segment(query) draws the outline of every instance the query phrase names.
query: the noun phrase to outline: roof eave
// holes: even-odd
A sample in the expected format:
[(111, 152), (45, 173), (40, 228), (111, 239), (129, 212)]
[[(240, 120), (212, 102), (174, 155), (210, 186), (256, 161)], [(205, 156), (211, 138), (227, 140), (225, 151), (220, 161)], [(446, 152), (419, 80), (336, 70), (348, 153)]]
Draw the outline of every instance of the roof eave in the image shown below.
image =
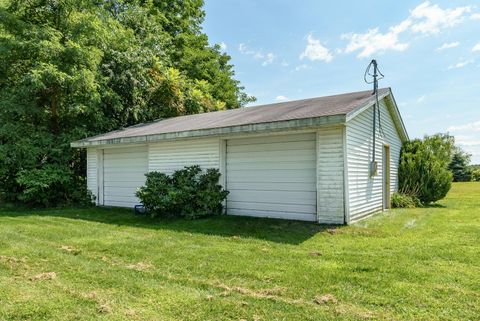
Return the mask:
[(346, 123), (346, 115), (343, 114), (318, 117), (261, 123), (205, 129), (177, 132), (137, 136), (109, 139), (91, 141), (87, 140), (80, 140), (71, 143), (71, 147), (78, 148), (82, 148), (95, 147), (118, 144), (133, 144), (171, 140), (193, 138), (220, 136), (245, 133), (256, 133), (273, 132), (304, 129), (318, 127), (327, 125), (342, 124)]
[[(387, 105), (391, 112), (393, 112), (392, 118), (395, 124), (396, 129), (400, 136), (402, 142), (408, 141), (409, 137), (407, 131), (395, 100), (392, 92), (390, 87), (387, 91), (379, 96), (379, 101), (385, 98)], [(375, 100), (370, 100), (364, 104), (359, 106), (350, 112), (346, 116), (346, 122), (352, 119), (375, 104)]]
[(393, 111), (394, 115), (394, 121), (398, 131), (401, 137), (403, 142), (408, 141), (409, 141), (409, 136), (402, 118), (397, 104), (393, 94), (390, 89), (390, 92), (386, 100), (389, 105), (391, 106), (391, 110)]

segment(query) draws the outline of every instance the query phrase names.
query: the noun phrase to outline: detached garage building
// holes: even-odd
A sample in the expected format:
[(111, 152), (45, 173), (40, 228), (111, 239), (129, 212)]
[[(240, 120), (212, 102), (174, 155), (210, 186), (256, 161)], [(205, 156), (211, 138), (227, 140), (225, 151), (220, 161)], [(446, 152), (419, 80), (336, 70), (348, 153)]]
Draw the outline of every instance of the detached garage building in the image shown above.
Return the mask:
[(87, 148), (87, 175), (88, 187), (96, 197), (97, 205), (131, 207), (140, 201), (134, 196), (136, 189), (145, 183), (144, 174), (151, 171), (170, 173), (185, 166), (197, 164), (204, 168), (219, 168), (222, 175), (221, 183), (230, 193), (226, 202), (226, 213), (230, 215), (241, 215), (311, 221), (322, 223), (347, 224), (389, 207), (390, 195), (397, 187), (397, 168), (402, 142), (409, 139), (390, 89), (379, 89), (380, 102), (375, 133), (375, 157), (378, 165), (376, 175), (372, 175), (371, 164), (373, 156), (373, 115), (375, 98), (370, 91), (352, 93), (246, 108), (177, 117), (135, 126), (74, 142), (71, 147)]

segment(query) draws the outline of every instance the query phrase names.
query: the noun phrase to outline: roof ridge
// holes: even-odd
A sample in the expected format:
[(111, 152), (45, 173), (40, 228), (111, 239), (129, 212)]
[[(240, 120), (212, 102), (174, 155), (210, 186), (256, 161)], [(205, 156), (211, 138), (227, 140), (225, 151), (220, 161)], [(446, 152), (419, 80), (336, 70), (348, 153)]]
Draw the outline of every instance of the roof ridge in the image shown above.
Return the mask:
[[(141, 137), (147, 138), (154, 135), (159, 139), (164, 136), (173, 139), (184, 137), (190, 133), (197, 136), (205, 135), (212, 132), (218, 133), (223, 132), (230, 133), (234, 131), (257, 131), (259, 127), (278, 128), (287, 124), (297, 127), (305, 123), (307, 127), (314, 124), (340, 122), (350, 113), (360, 107), (370, 104), (374, 96), (370, 90), (308, 98), (297, 100), (219, 111), (173, 117), (135, 125), (87, 138), (73, 143), (72, 146), (98, 145), (108, 143), (121, 143), (127, 139), (134, 140)], [(379, 89), (380, 95), (386, 95), (392, 91), (389, 87)]]

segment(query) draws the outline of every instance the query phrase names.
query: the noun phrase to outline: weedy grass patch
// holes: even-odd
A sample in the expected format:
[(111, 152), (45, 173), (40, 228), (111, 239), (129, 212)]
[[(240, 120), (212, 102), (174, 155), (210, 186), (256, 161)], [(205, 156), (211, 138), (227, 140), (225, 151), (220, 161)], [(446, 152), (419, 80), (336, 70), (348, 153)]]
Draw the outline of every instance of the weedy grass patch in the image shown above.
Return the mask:
[(429, 320), (478, 319), (480, 310), (480, 183), (455, 183), (447, 198), (433, 206), (425, 208), (399, 209), (379, 214), (351, 226), (323, 226), (301, 222), (222, 216), (196, 220), (135, 218), (130, 210), (107, 208), (76, 209), (72, 208), (35, 210), (6, 208), (0, 209), (0, 319), (5, 320), (160, 320), (360, 320), (364, 319)]

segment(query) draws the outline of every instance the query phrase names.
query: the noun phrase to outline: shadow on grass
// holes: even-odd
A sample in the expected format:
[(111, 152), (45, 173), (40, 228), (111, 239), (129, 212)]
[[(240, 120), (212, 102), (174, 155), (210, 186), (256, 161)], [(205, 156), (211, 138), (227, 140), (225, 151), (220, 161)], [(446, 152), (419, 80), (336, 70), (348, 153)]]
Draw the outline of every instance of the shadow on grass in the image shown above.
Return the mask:
[(442, 204), (436, 203), (432, 203), (430, 204), (429, 204), (421, 206), (421, 208), (446, 208), (448, 207)]
[(226, 215), (204, 218), (196, 220), (150, 218), (149, 216), (134, 216), (133, 210), (117, 208), (70, 208), (38, 209), (12, 208), (0, 207), (0, 217), (26, 217), (31, 216), (60, 217), (69, 219), (89, 221), (120, 226), (127, 226), (150, 229), (211, 235), (226, 237), (235, 237), (250, 238), (288, 244), (300, 244), (320, 232), (327, 231), (331, 232), (335, 229), (341, 229), (343, 226), (329, 225), (321, 225), (311, 222), (292, 221), (275, 219), (231, 216)]

